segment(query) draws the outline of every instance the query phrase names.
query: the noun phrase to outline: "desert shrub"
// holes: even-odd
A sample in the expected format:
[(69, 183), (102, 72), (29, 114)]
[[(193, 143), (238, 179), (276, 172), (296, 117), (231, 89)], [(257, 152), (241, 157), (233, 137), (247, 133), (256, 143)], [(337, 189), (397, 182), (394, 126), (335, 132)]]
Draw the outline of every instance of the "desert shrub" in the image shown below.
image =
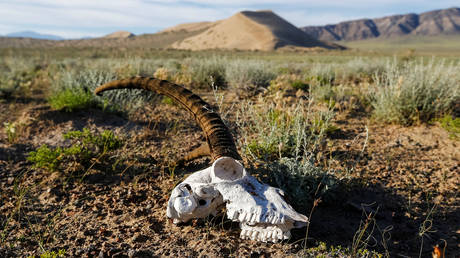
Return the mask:
[(244, 153), (251, 159), (272, 160), (283, 157), (293, 157), (298, 159), (302, 159), (307, 155), (313, 153), (332, 127), (330, 122), (333, 116), (332, 110), (313, 112), (311, 109), (310, 102), (299, 101), (295, 106), (289, 106), (285, 104), (276, 105), (272, 103), (268, 103), (264, 100), (260, 100), (260, 106), (251, 102), (243, 103), (237, 113), (237, 117), (236, 122), (240, 131), (239, 144)]
[(110, 91), (104, 93), (103, 97), (98, 97), (94, 95), (94, 89), (99, 86), (117, 78), (114, 74), (110, 72), (97, 71), (91, 70), (85, 70), (77, 73), (71, 72), (63, 72), (60, 78), (56, 84), (52, 86), (51, 93), (48, 100), (52, 108), (69, 112), (76, 110), (91, 108), (92, 107), (110, 111), (125, 112), (130, 112), (143, 106), (154, 98), (155, 94), (153, 93), (141, 90), (130, 90), (126, 89), (122, 90)]
[(70, 140), (72, 144), (67, 147), (63, 147), (51, 148), (46, 145), (42, 145), (35, 151), (30, 152), (29, 155), (28, 160), (33, 163), (33, 167), (47, 169), (52, 171), (61, 169), (65, 169), (62, 164), (68, 164), (72, 161), (76, 162), (86, 168), (90, 165), (90, 161), (94, 158), (96, 158), (101, 162), (107, 158), (109, 152), (117, 149), (121, 147), (122, 141), (107, 129), (100, 134), (93, 134), (90, 130), (85, 128), (83, 131), (71, 131), (63, 135), (64, 138)]
[(335, 102), (337, 98), (336, 92), (335, 91), (335, 87), (330, 84), (326, 84), (324, 85), (316, 85), (311, 87), (311, 95), (316, 101), (329, 103), (332, 102), (336, 103)]
[(385, 69), (385, 65), (388, 61), (387, 58), (380, 58), (366, 59), (362, 57), (358, 57), (341, 64), (338, 68), (338, 75), (342, 80), (346, 80), (348, 81), (357, 79), (360, 80), (367, 79), (371, 79), (374, 75), (378, 74), (382, 74)]
[(226, 71), (225, 64), (222, 59), (214, 58), (199, 59), (195, 59), (188, 65), (192, 80), (192, 86), (209, 89), (213, 86), (220, 87), (226, 87), (226, 80), (225, 75)]
[(318, 63), (314, 65), (306, 72), (305, 76), (307, 81), (310, 85), (317, 86), (317, 85), (321, 86), (331, 84), (333, 83), (336, 77), (336, 72), (337, 68), (336, 65), (330, 64), (324, 64)]
[(40, 70), (40, 66), (35, 65), (33, 61), (26, 60), (18, 58), (8, 59), (0, 61), (0, 98), (6, 99), (14, 96), (21, 92), (24, 92), (30, 89), (30, 85), (31, 86), (38, 70)]
[(282, 158), (271, 162), (265, 163), (253, 171), (254, 174), (267, 184), (280, 188), (286, 193), (289, 200), (297, 200), (292, 203), (297, 210), (304, 213), (310, 208), (316, 198), (320, 198), (327, 201), (337, 199), (336, 191), (341, 185), (341, 180), (335, 177), (332, 173), (317, 167), (308, 160), (298, 160), (294, 158)]
[(63, 110), (67, 112), (71, 112), (75, 110), (84, 109), (92, 107), (98, 105), (92, 93), (88, 89), (82, 88), (75, 88), (73, 89), (64, 89), (61, 91), (57, 92), (50, 96), (48, 100), (52, 108), (59, 110)]
[(230, 86), (237, 89), (256, 89), (260, 87), (266, 87), (270, 85), (270, 81), (274, 79), (276, 76), (275, 70), (269, 62), (252, 60), (246, 60), (238, 59), (236, 60), (228, 61), (228, 64), (226, 66), (226, 73), (225, 77)]
[(112, 74), (111, 74), (94, 71), (86, 71), (76, 74), (69, 72), (63, 72), (62, 76), (58, 82), (54, 84), (51, 90), (51, 94), (48, 99), (48, 101), (53, 109), (62, 110), (67, 112), (71, 112), (75, 110), (83, 109), (100, 106), (102, 105), (101, 101), (96, 98), (93, 93), (93, 89), (98, 86), (115, 78)]
[(59, 147), (55, 149), (51, 149), (46, 145), (42, 145), (35, 151), (30, 152), (29, 155), (28, 160), (34, 163), (33, 167), (40, 168), (44, 168), (53, 171), (57, 169), (61, 163), (61, 159), (60, 158), (63, 152), (62, 148)]
[(400, 63), (395, 61), (388, 62), (383, 73), (375, 76), (375, 86), (370, 93), (371, 104), (374, 109), (373, 115), (378, 120), (386, 122), (393, 122), (408, 125), (419, 122), (427, 122), (433, 118), (440, 117), (450, 111), (453, 105), (460, 97), (460, 79), (458, 66), (432, 60), (425, 64), (423, 60)]

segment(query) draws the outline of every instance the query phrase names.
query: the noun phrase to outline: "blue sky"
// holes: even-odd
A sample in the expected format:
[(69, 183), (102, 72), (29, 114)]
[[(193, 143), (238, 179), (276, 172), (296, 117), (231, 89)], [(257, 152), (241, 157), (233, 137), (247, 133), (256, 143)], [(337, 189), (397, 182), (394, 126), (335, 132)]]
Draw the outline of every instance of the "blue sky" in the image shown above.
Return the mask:
[(253, 10), (270, 9), (285, 19), (297, 26), (316, 25), (324, 25), (352, 19), (367, 18), (372, 18), (395, 14), (416, 13), (452, 7), (460, 7), (459, 0), (417, 0), (377, 0), (373, 1), (365, 0), (283, 0), (237, 0), (233, 1), (217, 0), (199, 0), (195, 1), (169, 0), (0, 0), (0, 35), (18, 31), (31, 30), (41, 33), (58, 35), (67, 38), (75, 38), (87, 36), (101, 36), (119, 30), (126, 30), (137, 34), (152, 33), (184, 22), (213, 21), (226, 18), (239, 11), (246, 10)]

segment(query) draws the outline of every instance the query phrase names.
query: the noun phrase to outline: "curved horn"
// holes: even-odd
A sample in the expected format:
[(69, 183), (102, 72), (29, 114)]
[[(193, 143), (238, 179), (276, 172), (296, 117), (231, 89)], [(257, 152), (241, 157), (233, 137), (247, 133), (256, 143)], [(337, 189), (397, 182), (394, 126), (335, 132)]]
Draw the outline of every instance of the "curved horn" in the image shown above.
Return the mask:
[(99, 95), (106, 90), (121, 89), (142, 89), (155, 92), (159, 94), (165, 95), (171, 98), (180, 104), (192, 114), (203, 131), (205, 135), (213, 161), (224, 156), (231, 157), (235, 159), (241, 160), (230, 132), (217, 113), (213, 110), (209, 104), (193, 93), (182, 86), (172, 83), (168, 81), (155, 78), (143, 77), (135, 77), (126, 79), (112, 81), (100, 86), (95, 89), (95, 94)]

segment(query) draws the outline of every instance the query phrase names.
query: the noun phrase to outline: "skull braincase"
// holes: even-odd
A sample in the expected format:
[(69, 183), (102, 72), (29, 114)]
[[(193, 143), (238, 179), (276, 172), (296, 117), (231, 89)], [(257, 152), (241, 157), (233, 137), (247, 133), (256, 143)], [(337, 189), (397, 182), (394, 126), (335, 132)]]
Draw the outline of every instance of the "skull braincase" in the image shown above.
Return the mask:
[(240, 162), (230, 157), (221, 157), (214, 162), (212, 166), (203, 170), (196, 172), (191, 175), (174, 189), (168, 204), (167, 215), (176, 222), (185, 222), (193, 218), (202, 218), (215, 213), (225, 204), (228, 219), (239, 222), (242, 229), (241, 237), (255, 240), (275, 242), (290, 237), (290, 229), (305, 226), (308, 220), (306, 216), (298, 213), (283, 199), (284, 192), (280, 189), (263, 184), (248, 174)]

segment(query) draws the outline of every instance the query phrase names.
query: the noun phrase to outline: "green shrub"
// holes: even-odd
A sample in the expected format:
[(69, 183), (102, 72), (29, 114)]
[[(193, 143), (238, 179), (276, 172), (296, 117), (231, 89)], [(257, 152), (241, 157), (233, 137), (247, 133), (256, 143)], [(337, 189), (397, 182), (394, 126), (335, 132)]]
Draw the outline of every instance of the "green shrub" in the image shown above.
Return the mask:
[(53, 109), (59, 110), (63, 110), (67, 112), (71, 112), (76, 110), (85, 109), (97, 106), (97, 102), (94, 97), (92, 92), (91, 92), (86, 88), (76, 88), (72, 89), (64, 89), (55, 93), (47, 99)]
[(108, 72), (103, 69), (98, 71), (88, 70), (77, 72), (63, 72), (55, 84), (52, 85), (51, 92), (48, 101), (54, 109), (70, 112), (77, 110), (85, 109), (93, 107), (116, 112), (130, 112), (144, 106), (153, 99), (156, 94), (151, 92), (140, 90), (133, 90), (125, 89), (105, 92), (101, 98), (93, 94), (95, 88), (105, 83), (117, 79), (112, 72)]
[(387, 64), (383, 74), (374, 76), (375, 86), (370, 92), (371, 105), (373, 106), (374, 110), (373, 114), (376, 119), (381, 121), (409, 125), (419, 122), (427, 122), (434, 118), (442, 116), (450, 111), (453, 105), (460, 97), (460, 77), (458, 71), (458, 66), (432, 60), (425, 64), (422, 60), (400, 63), (394, 61)]
[(64, 138), (69, 140), (73, 143), (68, 147), (63, 148), (59, 147), (52, 149), (45, 145), (40, 146), (37, 150), (29, 153), (28, 160), (34, 163), (33, 167), (47, 169), (52, 171), (62, 169), (61, 165), (66, 163), (65, 161), (73, 160), (87, 168), (92, 158), (97, 158), (101, 161), (106, 157), (108, 153), (121, 147), (122, 141), (109, 130), (105, 130), (100, 134), (94, 134), (89, 131), (89, 129), (84, 128), (83, 131), (71, 131), (63, 135)]
[(64, 72), (59, 80), (52, 86), (51, 93), (48, 100), (52, 108), (69, 112), (76, 110), (85, 109), (93, 107), (104, 107), (104, 103), (93, 94), (93, 89), (100, 85), (113, 79), (114, 79), (113, 75), (106, 73), (90, 71), (85, 72), (81, 72), (76, 75), (70, 72)]
[(29, 153), (29, 157), (27, 159), (33, 163), (35, 168), (44, 168), (52, 171), (57, 170), (59, 166), (61, 163), (61, 159), (63, 152), (62, 148), (59, 147), (55, 149), (51, 149), (46, 145), (42, 145), (35, 151), (33, 151)]
[(291, 87), (293, 87), (295, 89), (301, 90), (308, 91), (310, 86), (309, 85), (309, 84), (304, 82), (300, 80), (296, 80), (292, 82), (291, 83)]
[(63, 135), (63, 138), (76, 141), (76, 145), (73, 146), (79, 146), (87, 152), (93, 154), (97, 152), (101, 152), (103, 153), (117, 149), (121, 146), (121, 140), (115, 136), (113, 132), (108, 130), (104, 130), (100, 135), (94, 135), (89, 129), (85, 128), (81, 131), (71, 131)]
[(445, 115), (443, 118), (439, 119), (439, 121), (441, 125), (445, 130), (449, 132), (449, 136), (454, 139), (456, 139), (460, 138), (460, 118), (456, 118), (454, 119), (453, 120), (452, 115)]

